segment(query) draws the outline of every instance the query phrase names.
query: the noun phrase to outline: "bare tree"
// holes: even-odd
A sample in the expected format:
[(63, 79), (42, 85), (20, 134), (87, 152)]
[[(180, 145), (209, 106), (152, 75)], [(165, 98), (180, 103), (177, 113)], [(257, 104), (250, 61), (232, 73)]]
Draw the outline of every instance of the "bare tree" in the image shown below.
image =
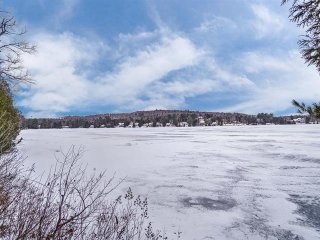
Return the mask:
[(18, 156), (16, 152), (10, 154), (1, 159), (0, 172), (0, 239), (7, 239), (85, 239), (155, 239), (168, 239), (158, 231), (154, 231), (151, 224), (148, 220), (148, 202), (139, 196), (134, 197), (130, 188), (124, 196), (119, 196), (115, 201), (110, 201), (110, 193), (119, 185), (113, 183), (115, 178), (105, 179), (105, 173), (87, 175), (86, 168), (79, 161), (82, 153), (72, 147), (67, 153), (62, 155), (62, 159), (57, 159), (57, 163), (45, 181), (35, 181), (27, 171), (23, 177), (20, 161), (16, 161)]
[(30, 54), (35, 52), (35, 46), (31, 44), (23, 39), (23, 35), (26, 33), (26, 29), (19, 29), (16, 22), (15, 18), (6, 12), (0, 10), (0, 81), (4, 81), (11, 84), (15, 85), (19, 83), (28, 83), (32, 82), (31, 78), (28, 72), (24, 67), (22, 61), (22, 54), (26, 53)]

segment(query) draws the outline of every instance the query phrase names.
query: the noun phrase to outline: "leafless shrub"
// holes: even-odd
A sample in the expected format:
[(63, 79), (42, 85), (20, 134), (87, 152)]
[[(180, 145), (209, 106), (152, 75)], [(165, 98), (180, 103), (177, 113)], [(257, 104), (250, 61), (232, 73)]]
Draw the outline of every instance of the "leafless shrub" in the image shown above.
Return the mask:
[(1, 155), (0, 176), (0, 239), (105, 239), (168, 239), (162, 233), (153, 230), (152, 225), (148, 220), (148, 204), (147, 199), (143, 199), (139, 196), (135, 197), (130, 188), (124, 196), (119, 196), (115, 201), (110, 201), (110, 193), (119, 185), (114, 183), (114, 178), (105, 181), (105, 173), (87, 175), (86, 168), (79, 162), (82, 152), (72, 147), (67, 153), (62, 155), (62, 160), (57, 159), (57, 163), (45, 181), (36, 181), (31, 179), (30, 171), (22, 172), (21, 167), (22, 160), (18, 162), (19, 156), (17, 152)]

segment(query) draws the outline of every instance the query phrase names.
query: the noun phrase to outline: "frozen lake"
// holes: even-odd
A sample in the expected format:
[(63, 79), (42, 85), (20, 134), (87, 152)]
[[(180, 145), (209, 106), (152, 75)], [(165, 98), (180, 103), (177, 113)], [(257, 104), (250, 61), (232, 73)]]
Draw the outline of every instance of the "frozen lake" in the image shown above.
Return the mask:
[(118, 178), (126, 177), (126, 181), (121, 185), (119, 190), (124, 191), (130, 185), (134, 193), (149, 197), (151, 219), (157, 227), (170, 233), (178, 230), (182, 232), (182, 239), (278, 239), (282, 240), (301, 239), (320, 239), (320, 125), (295, 125), (291, 126), (239, 126), (199, 128), (155, 128), (133, 129), (92, 129), (22, 130), (23, 141), (19, 148), (28, 156), (27, 164), (35, 163), (37, 174), (48, 170), (55, 160), (54, 156), (59, 150), (67, 151), (71, 145), (84, 146), (85, 150), (83, 161), (88, 163), (90, 168), (107, 169), (111, 176), (115, 171)]

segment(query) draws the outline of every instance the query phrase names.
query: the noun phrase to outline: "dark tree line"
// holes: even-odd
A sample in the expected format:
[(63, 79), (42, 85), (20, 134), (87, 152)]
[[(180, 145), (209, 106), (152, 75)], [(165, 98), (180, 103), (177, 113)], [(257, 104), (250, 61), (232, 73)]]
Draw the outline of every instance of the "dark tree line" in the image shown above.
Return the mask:
[(293, 119), (300, 116), (273, 116), (273, 114), (265, 113), (260, 113), (256, 115), (236, 114), (227, 114), (219, 115), (212, 113), (208, 113), (200, 115), (193, 113), (183, 113), (181, 114), (169, 114), (165, 116), (157, 116), (153, 118), (141, 116), (137, 118), (127, 117), (128, 118), (113, 119), (109, 116), (103, 117), (75, 117), (69, 118), (69, 117), (57, 119), (24, 119), (22, 126), (26, 129), (36, 129), (41, 128), (45, 129), (66, 127), (71, 128), (87, 128), (91, 127), (98, 128), (102, 127), (109, 128), (117, 127), (121, 122), (125, 128), (130, 125), (133, 127), (141, 127), (145, 124), (151, 125), (151, 127), (164, 126), (169, 123), (173, 126), (179, 126), (179, 123), (186, 122), (190, 126), (200, 126), (199, 118), (203, 119), (206, 126), (230, 124), (245, 124), (249, 125), (264, 124), (291, 124)]

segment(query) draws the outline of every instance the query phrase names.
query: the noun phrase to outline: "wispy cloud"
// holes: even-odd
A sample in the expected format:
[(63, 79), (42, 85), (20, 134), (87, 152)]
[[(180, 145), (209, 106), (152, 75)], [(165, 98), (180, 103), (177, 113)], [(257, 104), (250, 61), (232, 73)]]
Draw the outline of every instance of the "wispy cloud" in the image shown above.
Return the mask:
[(195, 29), (197, 32), (201, 32), (205, 33), (212, 32), (222, 29), (230, 29), (235, 30), (237, 27), (236, 23), (230, 19), (225, 17), (217, 16), (210, 16), (212, 17), (208, 18), (202, 22), (201, 22), (200, 26)]
[(59, 0), (61, 1), (57, 1), (58, 9), (56, 13), (53, 18), (53, 21), (55, 25), (59, 25), (64, 24), (65, 21), (70, 19), (75, 13), (74, 11), (77, 5), (79, 4), (80, 0)]
[(74, 108), (93, 105), (113, 105), (120, 106), (139, 102), (139, 99), (146, 95), (151, 85), (160, 80), (173, 71), (189, 67), (197, 64), (203, 53), (194, 46), (190, 40), (179, 36), (165, 36), (156, 43), (150, 44), (133, 55), (127, 56), (122, 56), (122, 60), (111, 72), (107, 72), (102, 75), (89, 78), (86, 75), (90, 68), (90, 64), (95, 60), (99, 59), (99, 53), (101, 46), (93, 44), (91, 40), (65, 33), (60, 35), (41, 34), (35, 37), (38, 41), (38, 54), (34, 56), (26, 56), (25, 63), (32, 73), (37, 83), (29, 92), (29, 97), (21, 101), (18, 105), (28, 107), (33, 114), (37, 112), (47, 115), (52, 115), (70, 111)]
[(81, 106), (80, 102), (86, 101), (88, 97), (88, 87), (90, 83), (83, 72), (81, 70), (81, 66), (92, 63), (97, 58), (99, 47), (91, 44), (85, 39), (67, 33), (59, 35), (39, 34), (35, 37), (38, 47), (37, 55), (25, 56), (24, 60), (26, 67), (31, 71), (36, 82), (37, 83), (27, 90), (28, 96), (17, 104), (28, 108), (32, 114), (51, 116), (58, 113), (70, 111), (72, 108), (76, 108)]
[[(306, 101), (314, 101), (320, 98), (319, 93), (320, 83), (316, 70), (305, 66), (297, 51), (296, 38), (299, 34), (295, 27), (287, 20), (278, 3), (265, 0), (254, 3), (243, 0), (235, 1), (232, 5), (214, 2), (206, 4), (206, 9), (198, 4), (196, 8), (193, 1), (187, 1), (182, 5), (168, 4), (182, 12), (173, 17), (161, 7), (148, 2), (140, 5), (134, 16), (138, 19), (142, 9), (147, 9), (147, 13), (137, 23), (134, 18), (123, 22), (114, 15), (120, 25), (115, 24), (111, 31), (100, 22), (89, 24), (89, 20), (73, 19), (84, 28), (74, 30), (82, 36), (65, 31), (63, 22), (69, 26), (65, 29), (73, 29), (72, 21), (65, 20), (73, 16), (78, 5), (83, 8), (84, 1), (74, 0), (60, 0), (51, 16), (57, 19), (59, 26), (52, 26), (56, 30), (50, 32), (38, 29), (31, 40), (38, 44), (38, 55), (25, 57), (25, 63), (38, 83), (22, 93), (18, 104), (24, 107), (29, 116), (50, 116), (74, 113), (99, 112), (114, 111), (128, 111), (158, 108), (196, 108), (206, 110), (224, 110), (254, 113), (264, 111), (275, 112), (284, 111), (290, 107), (291, 98), (295, 98)], [(104, 14), (100, 9), (88, 9), (97, 13)], [(192, 20), (189, 19), (192, 11)], [(78, 23), (85, 21), (84, 25)]]
[(106, 86), (99, 91), (98, 95), (104, 98), (108, 98), (112, 101), (118, 104), (123, 103), (127, 103), (142, 94), (147, 86), (155, 82), (160, 80), (170, 72), (188, 67), (196, 64), (201, 56), (201, 52), (187, 39), (177, 36), (163, 38), (159, 43), (151, 44), (134, 56), (127, 57), (123, 62), (118, 65), (113, 73), (105, 75), (98, 83)]
[(255, 17), (252, 22), (253, 26), (255, 29), (256, 34), (257, 38), (262, 38), (271, 35), (271, 36), (282, 30), (285, 26), (284, 17), (280, 16), (277, 14), (271, 11), (267, 6), (260, 4), (252, 4), (251, 8)]
[(237, 104), (225, 109), (229, 111), (237, 111), (250, 113), (265, 112), (281, 112), (290, 109), (292, 99), (302, 99), (306, 101), (310, 101), (320, 98), (320, 92), (314, 89), (320, 89), (319, 73), (312, 67), (306, 67), (298, 51), (294, 50), (287, 52), (276, 53), (260, 52), (254, 52), (244, 53), (239, 62), (239, 66), (243, 67), (244, 72), (252, 76), (257, 86), (246, 92), (246, 96), (240, 104)]
[(25, 63), (32, 73), (37, 83), (32, 89), (27, 91), (29, 96), (20, 101), (19, 105), (27, 107), (32, 115), (52, 116), (90, 107), (107, 106), (112, 106), (119, 110), (129, 111), (141, 109), (160, 108), (174, 108), (186, 106), (186, 98), (222, 90), (226, 88), (231, 89), (251, 88), (254, 84), (244, 75), (236, 75), (222, 68), (214, 60), (205, 50), (195, 44), (188, 38), (167, 31), (154, 33), (141, 32), (134, 35), (125, 35), (119, 36), (126, 42), (132, 42), (149, 39), (148, 45), (141, 45), (136, 51), (130, 52), (124, 51), (112, 69), (103, 73), (95, 75), (90, 74), (92, 64), (97, 61), (101, 61), (99, 52), (105, 48), (103, 44), (68, 33), (58, 35), (40, 34), (36, 36), (39, 48), (37, 56), (29, 56), (25, 58)]

